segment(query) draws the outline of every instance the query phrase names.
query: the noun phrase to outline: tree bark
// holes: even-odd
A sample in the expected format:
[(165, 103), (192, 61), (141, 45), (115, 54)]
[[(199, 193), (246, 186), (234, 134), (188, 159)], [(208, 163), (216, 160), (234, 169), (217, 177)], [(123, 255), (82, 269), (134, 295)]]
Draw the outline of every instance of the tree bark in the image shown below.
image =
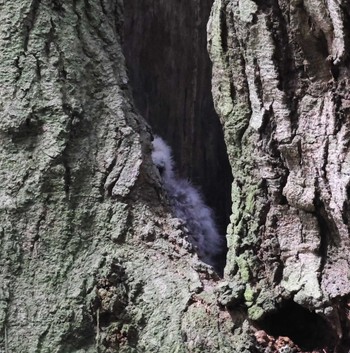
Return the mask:
[(232, 326), (227, 314), (216, 305), (214, 290), (218, 277), (197, 260), (190, 248), (180, 223), (172, 214), (157, 171), (151, 160), (151, 137), (148, 126), (133, 108), (120, 41), (123, 22), (121, 1), (77, 1), (22, 0), (0, 2), (0, 86), (0, 172), (0, 240), (1, 244), (0, 311), (0, 349), (4, 352), (153, 352), (224, 351), (232, 345), (232, 337), (226, 334)]
[[(228, 241), (229, 250), (225, 277), (233, 288), (242, 287), (241, 291), (224, 300), (229, 306), (239, 302), (247, 307), (249, 317), (255, 326), (283, 336), (292, 335), (306, 351), (318, 348), (348, 352), (349, 346), (349, 320), (348, 313), (350, 284), (349, 251), (349, 127), (349, 27), (349, 6), (346, 1), (320, 0), (289, 1), (215, 0), (209, 25), (209, 49), (213, 65), (213, 92), (215, 105), (224, 126), (226, 142), (234, 177), (232, 196), (233, 205)], [(295, 325), (301, 324), (309, 311), (317, 313), (310, 320), (310, 328), (305, 327), (304, 335), (295, 332)], [(292, 317), (293, 309), (302, 313)], [(289, 321), (289, 327), (284, 327), (283, 321)]]
[(123, 5), (121, 0), (81, 1), (20, 0), (15, 2), (0, 1), (0, 244), (0, 350), (4, 352), (129, 352), (207, 352), (328, 351), (347, 352), (349, 348), (349, 193), (350, 161), (348, 152), (350, 99), (348, 92), (349, 7), (345, 1), (297, 0), (285, 1), (215, 0), (209, 25), (209, 49), (213, 65), (213, 93), (215, 106), (224, 128), (225, 140), (234, 178), (232, 192), (232, 212), (228, 235), (229, 250), (224, 280), (220, 280), (212, 270), (197, 260), (180, 221), (173, 215), (158, 172), (151, 160), (151, 128), (134, 108), (121, 45), (123, 25)]

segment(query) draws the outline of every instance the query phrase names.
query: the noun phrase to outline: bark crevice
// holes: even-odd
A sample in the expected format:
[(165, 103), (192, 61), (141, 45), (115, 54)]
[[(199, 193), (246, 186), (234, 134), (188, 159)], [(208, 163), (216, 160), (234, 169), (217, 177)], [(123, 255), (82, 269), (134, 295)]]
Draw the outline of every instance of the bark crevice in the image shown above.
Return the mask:
[[(231, 211), (230, 192), (232, 177), (221, 125), (213, 107), (210, 84), (211, 68), (209, 58), (206, 51), (206, 25), (209, 15), (211, 0), (199, 3), (195, 1), (185, 4), (168, 4), (161, 2), (154, 3), (150, 6), (146, 1), (129, 1), (125, 3), (124, 48), (136, 105), (141, 113), (152, 127), (154, 132), (164, 138), (172, 149), (179, 176), (189, 180), (201, 190), (207, 203), (214, 211), (223, 239), (225, 235)], [(228, 40), (222, 29), (222, 43)]]

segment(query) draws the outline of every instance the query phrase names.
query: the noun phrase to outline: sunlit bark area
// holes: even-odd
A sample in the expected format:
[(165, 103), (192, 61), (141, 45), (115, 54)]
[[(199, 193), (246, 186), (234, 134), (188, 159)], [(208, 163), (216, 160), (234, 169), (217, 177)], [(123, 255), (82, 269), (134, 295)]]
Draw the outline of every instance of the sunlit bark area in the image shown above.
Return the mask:
[[(234, 177), (232, 196), (233, 205), (228, 241), (229, 250), (226, 276), (232, 288), (243, 288), (238, 294), (234, 292), (226, 303), (234, 309), (237, 302), (246, 306), (254, 325), (275, 336), (289, 336), (305, 350), (321, 348), (332, 351), (334, 347), (347, 352), (349, 343), (348, 301), (350, 288), (349, 251), (349, 183), (350, 179), (349, 118), (349, 5), (346, 1), (319, 1), (315, 0), (293, 1), (234, 1), (216, 0), (209, 25), (209, 49), (213, 64), (213, 92), (215, 105), (223, 123)], [(307, 312), (316, 313), (314, 317), (307, 317)], [(303, 327), (297, 333), (296, 325)]]
[(121, 44), (123, 22), (123, 4), (119, 1), (74, 1), (22, 0), (0, 2), (0, 264), (0, 351), (5, 352), (184, 352), (198, 350), (210, 352), (231, 346), (232, 338), (227, 334), (233, 324), (215, 303), (214, 289), (219, 277), (198, 260), (188, 241), (182, 223), (172, 214), (158, 171), (151, 161), (151, 129), (133, 107)]
[[(228, 247), (227, 263), (223, 279), (199, 260), (185, 224), (175, 215), (160, 172), (151, 160), (153, 124), (165, 125), (171, 136), (172, 122), (144, 120), (134, 103), (123, 52), (124, 4), (119, 0), (54, 0), (0, 1), (0, 352), (30, 352), (66, 353), (207, 352), (299, 352), (303, 351), (348, 352), (350, 346), (348, 309), (350, 300), (349, 241), (349, 194), (350, 168), (349, 145), (349, 5), (345, 0), (281, 0), (277, 1), (215, 0), (208, 25), (208, 49), (213, 64), (212, 87), (215, 108), (220, 119), (233, 176), (231, 217), (227, 235)], [(187, 0), (181, 0), (178, 8), (171, 6), (174, 21), (164, 21), (164, 32), (157, 32), (161, 43), (176, 45), (169, 39), (185, 33), (187, 29), (169, 25), (185, 17)], [(169, 99), (179, 112), (183, 101), (188, 109), (203, 108), (199, 103), (208, 80), (197, 72), (191, 88), (192, 101)], [(186, 135), (188, 120), (181, 127), (183, 134), (203, 145), (206, 133), (196, 134), (197, 125), (208, 126), (198, 115), (191, 113), (191, 133)], [(160, 61), (155, 73), (166, 76), (169, 63)], [(206, 19), (200, 17), (191, 29), (197, 36)], [(183, 59), (170, 65), (185, 73), (188, 67)], [(211, 175), (210, 180), (222, 183), (218, 172), (202, 171)], [(145, 23), (145, 37), (150, 38), (152, 28)], [(154, 12), (158, 28), (162, 28), (161, 16)], [(129, 49), (137, 48), (137, 40), (133, 37)], [(211, 156), (208, 164), (222, 161)], [(188, 9), (202, 4), (193, 0)], [(154, 95), (152, 105), (162, 102)], [(140, 18), (140, 9), (135, 9), (135, 18)], [(190, 41), (182, 49), (188, 54)], [(195, 159), (195, 148), (189, 158)], [(181, 119), (170, 120), (180, 125)], [(202, 151), (200, 161), (207, 158)], [(159, 0), (159, 5), (170, 6)]]

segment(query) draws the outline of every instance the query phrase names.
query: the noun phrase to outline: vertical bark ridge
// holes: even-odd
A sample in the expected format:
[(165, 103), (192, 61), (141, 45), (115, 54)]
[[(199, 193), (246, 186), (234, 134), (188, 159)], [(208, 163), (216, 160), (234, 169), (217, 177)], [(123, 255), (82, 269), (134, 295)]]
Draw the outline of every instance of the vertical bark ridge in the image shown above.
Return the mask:
[[(343, 219), (347, 196), (346, 189), (349, 181), (347, 143), (348, 125), (341, 117), (347, 106), (344, 88), (348, 81), (348, 66), (344, 49), (350, 39), (345, 26), (347, 15), (345, 2), (324, 1), (274, 1), (264, 2), (247, 0), (233, 1), (218, 0), (214, 3), (209, 28), (209, 49), (213, 65), (213, 90), (215, 106), (223, 122), (234, 177), (232, 197), (233, 211), (228, 239), (229, 249), (226, 276), (233, 284), (245, 283), (245, 290), (241, 299), (245, 302), (249, 317), (254, 320), (260, 319), (289, 299), (318, 313), (327, 320), (333, 329), (327, 344), (347, 348), (347, 334), (343, 322), (346, 309), (340, 306), (336, 298), (347, 298), (350, 288), (348, 284), (349, 243), (348, 228)], [(237, 116), (244, 117), (245, 127), (242, 142), (229, 137), (240, 131)], [(233, 82), (234, 90), (230, 89), (229, 82)]]

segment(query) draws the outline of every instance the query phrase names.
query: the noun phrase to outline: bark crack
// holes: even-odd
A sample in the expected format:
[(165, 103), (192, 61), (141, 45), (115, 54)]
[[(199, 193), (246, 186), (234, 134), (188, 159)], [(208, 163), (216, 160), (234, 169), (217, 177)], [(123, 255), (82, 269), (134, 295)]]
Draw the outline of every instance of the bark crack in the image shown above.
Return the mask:
[(32, 29), (33, 29), (37, 14), (41, 1), (42, 0), (32, 0), (29, 9), (29, 11), (27, 15), (24, 19), (23, 21), (24, 25), (24, 52), (28, 51), (28, 46), (30, 34)]
[(220, 29), (221, 46), (224, 54), (227, 52), (228, 48), (228, 41), (227, 43), (228, 35), (228, 29), (226, 21), (226, 7), (222, 7), (220, 10)]
[(323, 154), (323, 163), (321, 169), (323, 173), (323, 175), (322, 176), (325, 182), (325, 185), (327, 185), (328, 192), (329, 190), (328, 177), (327, 174), (327, 167), (329, 155), (329, 136), (326, 136), (324, 143)]
[(69, 199), (70, 190), (71, 184), (71, 169), (69, 165), (68, 158), (68, 157), (66, 154), (66, 149), (65, 152), (63, 154), (62, 163), (63, 165), (65, 170), (64, 175), (64, 190), (66, 194), (67, 199)]
[(57, 45), (55, 41), (55, 31), (56, 31), (54, 22), (53, 21), (51, 17), (50, 22), (50, 29), (47, 35), (45, 42), (45, 53), (48, 58), (50, 54), (50, 49), (51, 43), (54, 43), (56, 46), (57, 48)]
[(314, 197), (315, 214), (318, 224), (320, 239), (319, 254), (321, 258), (320, 270), (319, 277), (319, 282), (322, 283), (322, 277), (323, 271), (327, 262), (327, 256), (330, 246), (339, 246), (340, 242), (340, 236), (336, 225), (334, 221), (330, 217), (326, 209), (325, 203), (322, 199), (322, 191), (319, 182), (318, 178), (315, 178), (315, 199)]

